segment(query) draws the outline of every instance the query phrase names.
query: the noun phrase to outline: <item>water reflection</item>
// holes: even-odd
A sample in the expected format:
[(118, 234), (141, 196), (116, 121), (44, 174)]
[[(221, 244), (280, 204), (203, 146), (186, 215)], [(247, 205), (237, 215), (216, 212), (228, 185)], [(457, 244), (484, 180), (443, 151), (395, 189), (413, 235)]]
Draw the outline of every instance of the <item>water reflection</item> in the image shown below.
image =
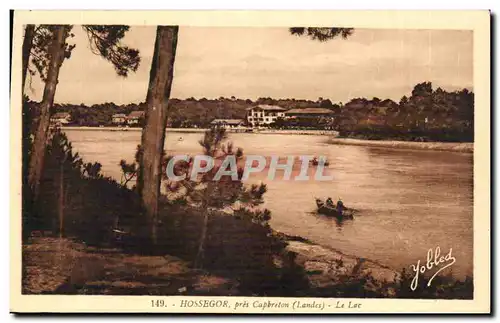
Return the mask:
[(332, 217), (321, 214), (317, 213), (311, 213), (313, 214), (321, 221), (328, 221), (336, 226), (337, 231), (340, 232), (342, 231), (343, 224), (347, 221), (353, 221), (352, 219), (348, 220), (337, 217)]

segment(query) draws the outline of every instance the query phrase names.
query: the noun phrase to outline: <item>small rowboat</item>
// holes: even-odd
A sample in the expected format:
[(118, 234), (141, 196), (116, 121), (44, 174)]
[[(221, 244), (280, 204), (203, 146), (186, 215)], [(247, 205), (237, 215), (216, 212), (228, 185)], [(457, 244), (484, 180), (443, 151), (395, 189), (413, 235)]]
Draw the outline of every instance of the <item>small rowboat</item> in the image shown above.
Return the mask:
[(331, 217), (335, 217), (339, 219), (353, 219), (353, 210), (345, 207), (344, 208), (341, 213), (339, 212), (335, 206), (330, 206), (326, 204), (323, 200), (316, 198), (317, 212), (317, 213), (325, 215)]
[[(314, 166), (318, 166), (320, 162), (319, 161), (317, 158), (315, 158), (311, 160), (311, 164)], [(324, 162), (324, 166), (329, 166), (329, 163), (326, 159)]]

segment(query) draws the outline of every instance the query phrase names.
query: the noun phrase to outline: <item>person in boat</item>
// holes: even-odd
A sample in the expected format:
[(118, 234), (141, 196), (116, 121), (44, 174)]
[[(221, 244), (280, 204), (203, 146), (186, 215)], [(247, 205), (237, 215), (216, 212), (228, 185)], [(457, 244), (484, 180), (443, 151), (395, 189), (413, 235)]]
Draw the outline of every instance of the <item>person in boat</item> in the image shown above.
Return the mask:
[(328, 197), (326, 201), (326, 205), (327, 207), (334, 208), (335, 206), (331, 197)]
[[(311, 161), (312, 165), (317, 166), (319, 165), (319, 159), (316, 157), (314, 157)], [(323, 160), (322, 164), (324, 165), (322, 166), (329, 166), (329, 162), (325, 159), (321, 159)]]
[(339, 197), (336, 207), (337, 211), (340, 217), (341, 216), (343, 215), (343, 212), (345, 208), (343, 203), (340, 197)]

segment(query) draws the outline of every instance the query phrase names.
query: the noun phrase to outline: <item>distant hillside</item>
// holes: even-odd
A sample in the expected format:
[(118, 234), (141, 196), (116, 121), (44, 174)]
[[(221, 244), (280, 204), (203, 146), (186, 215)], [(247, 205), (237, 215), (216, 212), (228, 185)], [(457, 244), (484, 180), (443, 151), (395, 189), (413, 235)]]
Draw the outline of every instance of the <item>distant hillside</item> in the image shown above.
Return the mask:
[(425, 82), (416, 85), (409, 97), (403, 96), (399, 103), (389, 100), (357, 98), (352, 100), (342, 107), (342, 112), (336, 122), (336, 128), (346, 137), (369, 139), (393, 139), (427, 141), (465, 141), (472, 142), (474, 135), (474, 93), (466, 89), (448, 92), (441, 88), (433, 89), (431, 82)]
[[(217, 99), (207, 99), (203, 98), (199, 99), (190, 98), (186, 99), (171, 99), (169, 102), (169, 126), (176, 127), (190, 127), (194, 126), (203, 127), (209, 126), (210, 122), (215, 119), (245, 119), (246, 115), (246, 109), (258, 104), (270, 104), (279, 105), (285, 108), (318, 107), (323, 104), (323, 100), (319, 102), (305, 100), (261, 98), (255, 101), (232, 98), (221, 98)], [(129, 114), (130, 112), (144, 109), (143, 103), (139, 104), (118, 105), (110, 102), (90, 106), (67, 104), (56, 104), (54, 108), (55, 112), (69, 112), (76, 125), (85, 126), (90, 126), (111, 125), (112, 115), (119, 113)], [(331, 106), (331, 102), (327, 99), (325, 102)]]
[[(433, 89), (431, 82), (424, 82), (416, 85), (408, 96), (403, 96), (399, 102), (388, 99), (372, 98), (355, 98), (346, 103), (333, 103), (328, 99), (320, 98), (316, 101), (308, 100), (261, 98), (255, 101), (248, 99), (227, 98), (209, 99), (204, 98), (170, 99), (168, 127), (208, 127), (213, 119), (245, 119), (247, 109), (258, 104), (278, 105), (286, 109), (319, 107), (329, 109), (335, 112), (334, 128), (340, 132), (342, 136), (367, 139), (390, 139), (432, 141), (473, 141), (474, 127), (474, 93), (466, 89), (449, 92), (441, 88)], [(110, 102), (91, 106), (67, 104), (55, 104), (54, 112), (70, 112), (75, 125), (92, 126), (111, 125), (112, 115), (119, 113), (128, 114), (133, 111), (144, 110), (143, 104), (118, 105)], [(296, 123), (287, 125), (287, 121), (281, 120), (273, 126), (281, 128), (297, 127)], [(322, 127), (321, 123), (303, 126)], [(38, 103), (27, 100), (27, 103), (36, 106)]]

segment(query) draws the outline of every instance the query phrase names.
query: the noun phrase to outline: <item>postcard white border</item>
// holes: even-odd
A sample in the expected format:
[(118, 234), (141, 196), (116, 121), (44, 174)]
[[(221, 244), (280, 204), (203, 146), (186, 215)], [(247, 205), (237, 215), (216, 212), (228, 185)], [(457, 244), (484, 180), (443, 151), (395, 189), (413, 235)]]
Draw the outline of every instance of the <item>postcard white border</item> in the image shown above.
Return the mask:
[[(107, 312), (232, 313), (315, 313), (319, 314), (334, 313), (488, 313), (490, 309), (490, 113), (490, 12), (485, 10), (465, 11), (77, 11), (16, 11), (14, 19), (11, 89), (11, 168), (10, 199), (11, 203), (10, 218), (11, 265), (10, 310), (14, 312)], [(474, 53), (475, 133), (474, 158), (474, 300), (415, 300), (393, 299), (313, 299), (270, 298), (268, 300), (292, 302), (296, 300), (325, 302), (325, 311), (292, 311), (285, 309), (273, 309), (262, 312), (255, 308), (251, 308), (238, 311), (229, 311), (223, 308), (180, 308), (181, 299), (221, 299), (217, 297), (162, 296), (168, 306), (164, 308), (154, 308), (150, 306), (151, 300), (159, 297), (141, 296), (77, 296), (21, 295), (21, 92), (21, 52), (23, 32), (23, 25), (28, 23), (41, 24), (104, 24), (206, 26), (282, 26), (339, 26), (359, 28), (400, 29), (443, 29), (474, 30)], [(348, 303), (352, 301), (363, 304), (360, 309), (336, 309), (334, 306), (338, 300)], [(254, 298), (236, 297), (223, 297), (231, 302), (246, 299), (254, 303)], [(256, 298), (262, 301), (268, 298)]]

